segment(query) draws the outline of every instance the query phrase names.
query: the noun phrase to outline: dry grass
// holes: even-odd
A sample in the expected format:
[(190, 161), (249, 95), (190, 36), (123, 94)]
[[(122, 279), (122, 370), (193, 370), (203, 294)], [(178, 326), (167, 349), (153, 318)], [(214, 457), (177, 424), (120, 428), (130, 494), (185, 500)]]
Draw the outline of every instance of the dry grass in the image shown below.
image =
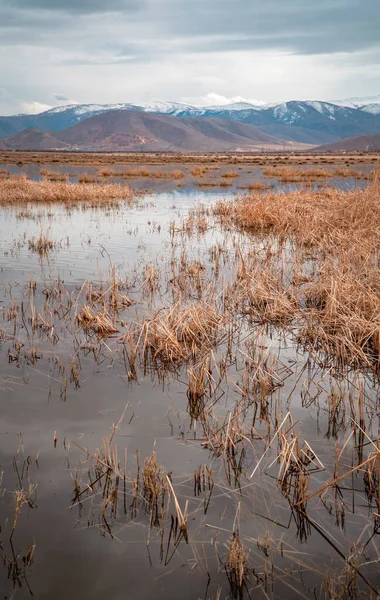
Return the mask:
[(249, 183), (247, 187), (250, 190), (262, 191), (266, 189), (268, 189), (268, 184), (265, 183), (261, 181), (254, 181), (250, 183)]
[(267, 167), (271, 166), (276, 167), (280, 165), (311, 166), (329, 165), (344, 168), (348, 166), (375, 164), (380, 162), (379, 153), (339, 153), (333, 154), (283, 153), (274, 152), (260, 153), (207, 153), (140, 153), (54, 152), (0, 152), (0, 164), (16, 164), (20, 166), (27, 164), (37, 164), (54, 166), (67, 164), (85, 166), (109, 166), (118, 165), (124, 168), (127, 163), (135, 168), (157, 165), (189, 164), (195, 167), (211, 165), (209, 166), (233, 165), (235, 169), (237, 165), (254, 165)]
[(49, 232), (45, 232), (41, 230), (41, 231), (38, 237), (33, 237), (28, 240), (28, 246), (30, 250), (36, 252), (42, 256), (46, 254), (55, 247), (55, 242), (49, 238)]
[(335, 177), (346, 178), (352, 178), (359, 179), (363, 174), (357, 170), (348, 168), (343, 166), (329, 169), (319, 168), (309, 168), (305, 169), (286, 167), (277, 167), (268, 167), (264, 168), (264, 176), (267, 177), (276, 178), (281, 181), (286, 182), (295, 182), (308, 180), (327, 179)]
[[(380, 368), (380, 279), (378, 265), (378, 250), (380, 242), (380, 186), (377, 178), (364, 190), (344, 191), (332, 188), (317, 192), (300, 191), (277, 195), (272, 193), (248, 196), (233, 203), (222, 202), (216, 206), (215, 213), (224, 225), (235, 224), (242, 228), (256, 233), (275, 234), (283, 245), (290, 237), (295, 245), (289, 255), (285, 271), (277, 267), (275, 257), (269, 256), (267, 263), (260, 271), (246, 264), (242, 270), (248, 284), (245, 295), (254, 314), (265, 315), (268, 321), (285, 324), (296, 320), (300, 323), (299, 340), (306, 344), (312, 343), (322, 350), (330, 350), (343, 363), (355, 360)], [(317, 259), (313, 273), (308, 276), (305, 261), (301, 256), (306, 249)], [(293, 280), (288, 280), (289, 268), (293, 271)], [(303, 269), (298, 267), (303, 261)]]
[(180, 180), (184, 178), (185, 172), (179, 169), (169, 170), (149, 169), (144, 167), (142, 168), (137, 168), (120, 170), (112, 169), (108, 167), (104, 167), (98, 170), (98, 175), (102, 177), (136, 178), (145, 178), (168, 179)]
[(40, 172), (41, 176), (45, 178), (50, 181), (65, 181), (69, 178), (67, 174), (63, 174), (59, 172), (55, 171), (51, 171), (47, 169), (41, 169)]
[(225, 178), (237, 178), (239, 175), (240, 174), (236, 171), (226, 171), (220, 175), (222, 176), (220, 177)]
[(236, 598), (243, 598), (243, 587), (247, 580), (248, 576), (248, 567), (247, 565), (249, 553), (245, 548), (238, 534), (234, 533), (230, 542), (229, 550), (226, 558), (225, 565), (226, 572), (230, 583), (232, 596)]
[(39, 202), (43, 203), (58, 202), (69, 203), (82, 201), (87, 202), (100, 203), (118, 199), (131, 200), (131, 192), (128, 187), (114, 184), (78, 183), (42, 181), (33, 181), (24, 176), (13, 176), (8, 179), (0, 181), (0, 204)]
[(104, 310), (97, 314), (90, 306), (84, 305), (77, 316), (77, 324), (86, 331), (91, 330), (101, 336), (109, 336), (119, 332), (119, 329), (114, 325), (108, 312)]
[(151, 361), (167, 366), (184, 363), (193, 357), (206, 352), (215, 345), (222, 325), (223, 318), (212, 305), (208, 305), (201, 303), (186, 308), (179, 303), (170, 309), (163, 311), (158, 311), (151, 319), (144, 322), (138, 338), (144, 342), (142, 351), (146, 364)]

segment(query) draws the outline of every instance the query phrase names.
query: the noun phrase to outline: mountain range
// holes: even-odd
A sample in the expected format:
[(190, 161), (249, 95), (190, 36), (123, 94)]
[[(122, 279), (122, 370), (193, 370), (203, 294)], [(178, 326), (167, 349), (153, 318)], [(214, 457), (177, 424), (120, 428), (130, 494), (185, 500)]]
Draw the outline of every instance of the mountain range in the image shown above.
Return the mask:
[(193, 118), (151, 113), (133, 110), (122, 110), (118, 109), (91, 116), (68, 128), (53, 132), (30, 128), (0, 140), (0, 150), (48, 150), (119, 151), (179, 152), (183, 151), (204, 152), (234, 152), (238, 151), (255, 152), (262, 150), (295, 150), (305, 148), (302, 144), (276, 138), (267, 134), (252, 126), (234, 121), (215, 118)]
[[(220, 106), (200, 107), (174, 102), (155, 102), (149, 105), (119, 104), (79, 104), (56, 107), (37, 115), (19, 115), (0, 117), (0, 136), (2, 148), (45, 149), (60, 147), (102, 147), (109, 150), (125, 148), (163, 150), (201, 150), (220, 151), (259, 145), (266, 146), (287, 145), (286, 142), (319, 146), (358, 136), (380, 135), (380, 95), (365, 100), (354, 97), (343, 102), (301, 101), (292, 101), (275, 104), (256, 105), (244, 102)], [(85, 129), (94, 126), (93, 118), (108, 115), (97, 121), (95, 126), (106, 132), (102, 140), (94, 131), (86, 137)], [(120, 123), (124, 129), (111, 131), (115, 124), (116, 114), (120, 115)], [(147, 115), (157, 115), (161, 118), (145, 120)], [(172, 135), (165, 135), (165, 122)], [(82, 123), (87, 124), (74, 131), (73, 127)], [(194, 149), (198, 140), (200, 147)], [(201, 134), (208, 139), (200, 139)], [(158, 126), (159, 134), (154, 133)], [(269, 137), (260, 137), (260, 133)], [(177, 124), (176, 131), (174, 125), (175, 120)]]

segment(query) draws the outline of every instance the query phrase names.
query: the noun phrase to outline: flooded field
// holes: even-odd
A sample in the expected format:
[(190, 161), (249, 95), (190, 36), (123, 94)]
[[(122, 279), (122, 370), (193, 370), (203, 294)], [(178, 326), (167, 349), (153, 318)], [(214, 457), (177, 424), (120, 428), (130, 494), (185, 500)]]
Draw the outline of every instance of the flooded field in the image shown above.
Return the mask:
[[(116, 166), (117, 173), (101, 173), (102, 165), (3, 164), (0, 169), (0, 367), (0, 598), (155, 598), (159, 599), (296, 598), (339, 599), (380, 597), (380, 455), (379, 434), (380, 288), (378, 271), (380, 192), (372, 161), (329, 166), (239, 165), (234, 175), (230, 163), (203, 171), (201, 165)], [(24, 201), (25, 176), (48, 187), (34, 188), (40, 202)], [(78, 197), (60, 202), (68, 189), (54, 185), (73, 185)], [(142, 168), (162, 171), (159, 176), (130, 172)], [(105, 188), (75, 188), (81, 180), (83, 185), (119, 186)], [(293, 174), (314, 168), (314, 175)]]

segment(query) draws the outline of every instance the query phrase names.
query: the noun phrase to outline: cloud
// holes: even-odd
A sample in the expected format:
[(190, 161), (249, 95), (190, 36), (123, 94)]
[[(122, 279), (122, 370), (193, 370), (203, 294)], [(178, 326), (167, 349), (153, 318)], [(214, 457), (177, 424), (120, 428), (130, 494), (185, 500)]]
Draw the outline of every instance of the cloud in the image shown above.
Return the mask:
[(66, 12), (72, 14), (85, 14), (113, 12), (136, 10), (139, 5), (139, 0), (107, 0), (106, 2), (103, 0), (62, 0), (58, 1), (50, 0), (3, 0), (3, 6), (10, 6), (14, 9), (23, 9), (35, 11), (62, 12)]
[(329, 52), (348, 52), (379, 45), (380, 12), (377, 0), (325, 0), (318, 2), (299, 0), (233, 0), (220, 0), (212, 2), (199, 0), (144, 0), (67, 0), (0, 0), (0, 30), (6, 35), (7, 29), (21, 31), (25, 29), (26, 36), (12, 37), (13, 44), (25, 44), (25, 38), (32, 44), (40, 43), (46, 35), (55, 47), (54, 36), (58, 35), (57, 43), (61, 42), (59, 32), (65, 30), (69, 33), (73, 28), (80, 46), (92, 29), (99, 33), (98, 42), (101, 46), (106, 37), (109, 41), (129, 39), (136, 41), (143, 39), (151, 43), (151, 53), (158, 55), (173, 48), (188, 52), (216, 52), (266, 49), (270, 48), (304, 54), (317, 54)]
[(52, 108), (52, 107), (53, 106), (42, 103), (34, 101), (30, 102), (25, 101), (20, 103), (21, 105), (21, 109), (22, 113), (27, 114), (37, 114), (48, 110)]
[[(0, 83), (11, 96), (0, 98), (0, 112), (12, 111), (23, 102), (44, 104), (70, 102), (75, 98), (80, 102), (141, 102), (156, 98), (174, 100), (191, 98), (195, 103), (209, 105), (259, 98), (268, 101), (292, 98), (322, 98), (379, 94), (380, 19), (379, 0), (265, 0), (191, 0), (59, 0), (0, 0)], [(56, 94), (56, 89), (64, 89), (66, 94)]]
[(70, 100), (67, 96), (55, 93), (54, 92), (53, 97), (59, 102), (70, 102)]
[(201, 106), (221, 106), (230, 104), (235, 103), (246, 103), (256, 105), (262, 105), (266, 103), (265, 101), (239, 96), (226, 97), (226, 96), (211, 92), (199, 98), (193, 97), (182, 98), (182, 101), (185, 103), (193, 104)]

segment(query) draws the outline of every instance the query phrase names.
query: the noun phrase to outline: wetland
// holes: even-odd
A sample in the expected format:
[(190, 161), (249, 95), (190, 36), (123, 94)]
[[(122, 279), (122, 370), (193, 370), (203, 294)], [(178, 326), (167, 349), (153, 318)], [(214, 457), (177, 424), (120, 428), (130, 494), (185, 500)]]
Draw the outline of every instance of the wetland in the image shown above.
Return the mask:
[(0, 153), (0, 598), (65, 598), (250, 599), (331, 599), (378, 598), (380, 593), (380, 444), (379, 438), (380, 310), (380, 188), (378, 155), (98, 155), (62, 153)]

